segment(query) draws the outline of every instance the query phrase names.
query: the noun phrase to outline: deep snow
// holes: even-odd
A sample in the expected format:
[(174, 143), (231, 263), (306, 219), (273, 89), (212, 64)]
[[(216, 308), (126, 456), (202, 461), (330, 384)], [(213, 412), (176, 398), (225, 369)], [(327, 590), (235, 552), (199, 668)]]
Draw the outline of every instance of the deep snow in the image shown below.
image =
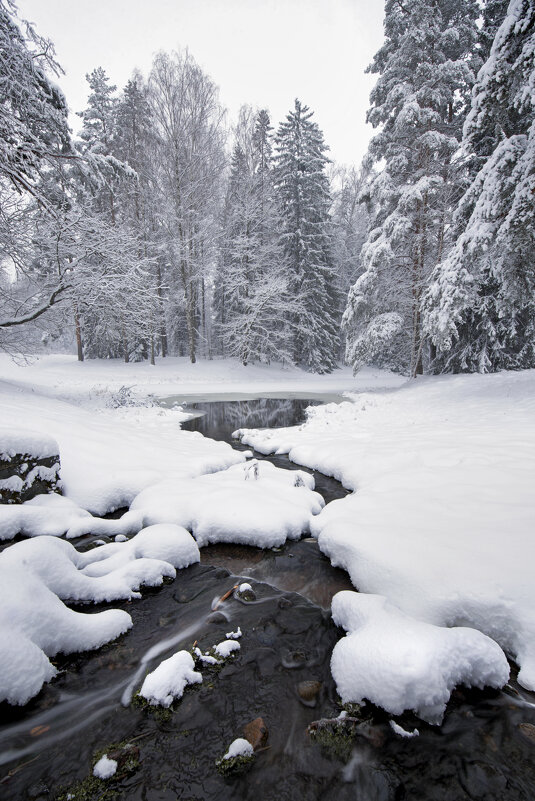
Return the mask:
[[(455, 681), (497, 685), (507, 680), (503, 655), (490, 636), (521, 664), (520, 682), (535, 689), (535, 588), (531, 580), (534, 510), (532, 487), (535, 463), (535, 371), (487, 376), (452, 376), (407, 382), (386, 372), (365, 370), (354, 379), (346, 369), (329, 376), (311, 376), (295, 370), (261, 367), (244, 368), (235, 362), (217, 361), (193, 366), (177, 358), (155, 367), (107, 362), (78, 364), (69, 356), (44, 358), (34, 365), (18, 367), (0, 358), (3, 423), (15, 431), (24, 425), (59, 440), (66, 501), (55, 499), (23, 505), (11, 519), (0, 506), (0, 536), (12, 536), (18, 525), (26, 532), (75, 535), (88, 531), (110, 535), (131, 534), (150, 523), (169, 524), (189, 538), (190, 557), (197, 547), (182, 525), (193, 531), (200, 544), (225, 539), (266, 545), (311, 530), (333, 563), (346, 568), (359, 591), (384, 596), (388, 605), (367, 617), (369, 667), (377, 659), (389, 688), (390, 700), (378, 693), (374, 700), (394, 712), (409, 707), (437, 720)], [(225, 392), (252, 398), (273, 393), (321, 395), (351, 392), (347, 402), (312, 408), (306, 424), (292, 428), (240, 432), (243, 441), (263, 452), (289, 453), (292, 460), (340, 479), (354, 494), (323, 509), (307, 478), (297, 487), (270, 465), (263, 465), (256, 478), (254, 464), (228, 446), (179, 429), (182, 410), (132, 405), (112, 409), (109, 394), (130, 387), (119, 395), (129, 403), (154, 395), (220, 396)], [(95, 580), (119, 573), (133, 595), (146, 577), (162, 580), (165, 557), (127, 550), (135, 539), (101, 546), (106, 558), (81, 567), (62, 551), (65, 541), (44, 540), (74, 571)], [(58, 650), (43, 647), (22, 625), (6, 639), (4, 676), (16, 669), (22, 657), (11, 647), (19, 635), (34, 668), (32, 691), (8, 687), (8, 698), (29, 698), (54, 671), (45, 655)], [(354, 684), (341, 656), (361, 634), (351, 628), (335, 650), (332, 669), (342, 694), (369, 697), (375, 690)], [(415, 695), (403, 680), (404, 632), (422, 646), (425, 681)], [(19, 583), (38, 586), (51, 610), (59, 599), (33, 571), (14, 566)], [(88, 516), (132, 504), (132, 510), (120, 520), (100, 521)], [(108, 609), (108, 640), (129, 625)], [(77, 647), (94, 647), (98, 637), (80, 638)], [(118, 548), (131, 556), (119, 566)], [(23, 603), (13, 619), (25, 621)], [(152, 565), (145, 575), (144, 560)]]

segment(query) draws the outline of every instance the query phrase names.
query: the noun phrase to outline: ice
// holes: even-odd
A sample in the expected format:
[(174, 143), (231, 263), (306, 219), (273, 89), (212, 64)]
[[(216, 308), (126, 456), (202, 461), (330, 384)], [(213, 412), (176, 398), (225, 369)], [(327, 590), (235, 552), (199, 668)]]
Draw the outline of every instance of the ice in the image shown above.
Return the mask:
[(331, 669), (342, 701), (360, 703), (366, 699), (393, 714), (399, 714), (406, 710), (411, 710), (430, 723), (440, 723), (452, 690), (459, 684), (479, 687), (502, 687), (509, 679), (509, 666), (501, 648), (487, 636), (474, 629), (460, 627), (444, 628), (416, 620), (403, 613), (381, 596), (342, 591), (335, 595), (332, 602), (333, 621), (349, 633), (334, 646), (331, 661)]
[(182, 650), (165, 660), (152, 672), (147, 675), (144, 681), (139, 694), (151, 704), (169, 707), (174, 700), (182, 697), (186, 685), (202, 682), (202, 675), (194, 670), (194, 660), (188, 651)]
[(116, 773), (118, 765), (117, 760), (109, 759), (105, 753), (95, 765), (93, 771), (93, 775), (96, 777), (104, 780), (112, 777)]
[(398, 735), (403, 738), (413, 738), (419, 735), (419, 730), (415, 728), (414, 730), (410, 731), (405, 729), (397, 723), (391, 719), (390, 724), (393, 731)]
[[(131, 510), (141, 512), (146, 523), (172, 522), (191, 530), (200, 547), (215, 542), (232, 542), (266, 548), (282, 545), (287, 539), (298, 539), (309, 531), (311, 516), (319, 513), (324, 504), (322, 497), (313, 491), (314, 478), (304, 471), (289, 471), (278, 468), (268, 462), (250, 462), (245, 465), (236, 465), (225, 470), (176, 483), (168, 481), (150, 487), (140, 493), (132, 503)], [(301, 485), (295, 486), (298, 479)]]

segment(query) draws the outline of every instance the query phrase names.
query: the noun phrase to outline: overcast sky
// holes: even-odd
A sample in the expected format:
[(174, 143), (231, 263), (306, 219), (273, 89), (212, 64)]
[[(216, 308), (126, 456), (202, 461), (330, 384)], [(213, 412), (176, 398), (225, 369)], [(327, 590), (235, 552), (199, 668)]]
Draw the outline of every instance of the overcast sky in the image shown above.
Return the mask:
[(344, 164), (359, 163), (365, 152), (372, 130), (365, 122), (369, 93), (376, 78), (363, 72), (382, 43), (383, 0), (17, 0), (21, 16), (35, 22), (38, 32), (54, 41), (59, 61), (67, 74), (59, 80), (72, 111), (84, 109), (87, 97), (85, 74), (97, 66), (103, 66), (113, 83), (122, 88), (136, 66), (147, 76), (154, 55), (159, 49), (170, 51), (187, 47), (195, 59), (220, 88), (220, 98), (234, 120), (241, 103), (268, 108), (274, 125), (278, 124), (292, 107), (296, 96), (310, 107), (331, 148), (331, 157)]

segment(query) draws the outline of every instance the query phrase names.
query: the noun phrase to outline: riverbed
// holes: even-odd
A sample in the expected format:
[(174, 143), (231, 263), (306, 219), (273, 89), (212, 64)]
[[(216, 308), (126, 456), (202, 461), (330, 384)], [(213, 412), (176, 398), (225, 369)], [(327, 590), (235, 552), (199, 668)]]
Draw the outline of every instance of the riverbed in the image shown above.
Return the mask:
[[(134, 621), (133, 629), (119, 640), (91, 653), (57, 659), (62, 674), (24, 708), (0, 707), (0, 798), (7, 799), (101, 798), (101, 791), (76, 786), (90, 775), (93, 755), (115, 743), (131, 743), (139, 757), (135, 770), (109, 783), (107, 798), (144, 801), (180, 799), (325, 799), (441, 799), (531, 799), (534, 793), (535, 711), (533, 695), (519, 688), (513, 679), (504, 692), (455, 691), (442, 727), (429, 726), (408, 715), (397, 719), (408, 729), (418, 728), (419, 736), (405, 740), (392, 731), (389, 715), (366, 706), (358, 712), (359, 722), (349, 742), (316, 742), (306, 730), (313, 721), (337, 717), (341, 710), (329, 669), (330, 652), (343, 633), (335, 628), (328, 611), (333, 592), (351, 587), (345, 572), (333, 568), (309, 538), (271, 550), (217, 544), (201, 550), (202, 563), (180, 571), (175, 582), (145, 593), (140, 601), (113, 605), (128, 610)], [(181, 648), (190, 649), (195, 641), (206, 650), (239, 625), (243, 633), (239, 655), (215, 671), (205, 670), (203, 683), (187, 691), (169, 715), (159, 715), (122, 702), (138, 687), (146, 670)], [(201, 396), (188, 398), (184, 408), (192, 414), (185, 427), (228, 442), (235, 428), (299, 424), (309, 403), (338, 398), (228, 398), (212, 403)], [(265, 749), (258, 753), (250, 771), (242, 776), (224, 779), (214, 765), (249, 721), (262, 716), (269, 733)], [(348, 494), (337, 482), (315, 472), (316, 486), (327, 502)], [(249, 603), (232, 594), (213, 611), (214, 603), (237, 584), (239, 576), (252, 584), (255, 596)], [(299, 695), (303, 682), (316, 682), (317, 693), (309, 700)], [(297, 468), (284, 456), (268, 457), (280, 467)], [(77, 547), (91, 547), (92, 538), (87, 536)], [(177, 396), (167, 401), (169, 406), (184, 400)]]

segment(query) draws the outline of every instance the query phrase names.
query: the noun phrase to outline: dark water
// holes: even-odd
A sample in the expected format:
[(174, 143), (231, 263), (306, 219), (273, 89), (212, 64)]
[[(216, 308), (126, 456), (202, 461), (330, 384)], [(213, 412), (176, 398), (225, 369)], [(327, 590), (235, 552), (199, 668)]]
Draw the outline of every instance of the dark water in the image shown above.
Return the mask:
[[(115, 605), (130, 612), (135, 625), (125, 636), (95, 652), (59, 658), (60, 675), (25, 709), (0, 706), (0, 800), (5, 801), (58, 799), (68, 791), (74, 800), (169, 801), (227, 800), (250, 801), (336, 801), (465, 801), (522, 801), (535, 798), (535, 696), (520, 689), (513, 679), (505, 692), (455, 691), (442, 727), (431, 727), (407, 715), (397, 720), (408, 729), (419, 728), (419, 737), (404, 740), (392, 733), (386, 713), (367, 707), (358, 712), (358, 723), (348, 740), (320, 745), (306, 731), (312, 721), (337, 716), (340, 710), (329, 668), (331, 650), (340, 636), (326, 608), (334, 591), (349, 586), (344, 573), (333, 569), (312, 541), (304, 540), (271, 552), (239, 546), (210, 546), (202, 550), (203, 563), (180, 571), (175, 581), (157, 590), (145, 591), (141, 600)], [(188, 690), (168, 716), (155, 715), (126, 703), (130, 691), (138, 689), (145, 673), (180, 648), (190, 649), (195, 641), (205, 650), (238, 626), (243, 630), (240, 653), (217, 672), (203, 668), (203, 684)], [(250, 771), (242, 777), (222, 778), (214, 765), (248, 722), (261, 715), (269, 731), (266, 750), (259, 752)], [(140, 763), (131, 775), (121, 775), (82, 795), (75, 786), (90, 775), (95, 753), (117, 742), (133, 744)], [(237, 419), (236, 406), (219, 407), (190, 425), (212, 425), (206, 432), (223, 439), (246, 422)], [(231, 595), (213, 616), (212, 604), (236, 584), (238, 576), (245, 576), (254, 589), (257, 600), (247, 603)], [(299, 422), (304, 409), (286, 404), (266, 408), (270, 421)], [(301, 699), (297, 690), (301, 681), (319, 681), (321, 686), (313, 708)], [(260, 418), (263, 404), (246, 408), (247, 426), (267, 425)], [(346, 492), (332, 481), (324, 486), (327, 500)]]

